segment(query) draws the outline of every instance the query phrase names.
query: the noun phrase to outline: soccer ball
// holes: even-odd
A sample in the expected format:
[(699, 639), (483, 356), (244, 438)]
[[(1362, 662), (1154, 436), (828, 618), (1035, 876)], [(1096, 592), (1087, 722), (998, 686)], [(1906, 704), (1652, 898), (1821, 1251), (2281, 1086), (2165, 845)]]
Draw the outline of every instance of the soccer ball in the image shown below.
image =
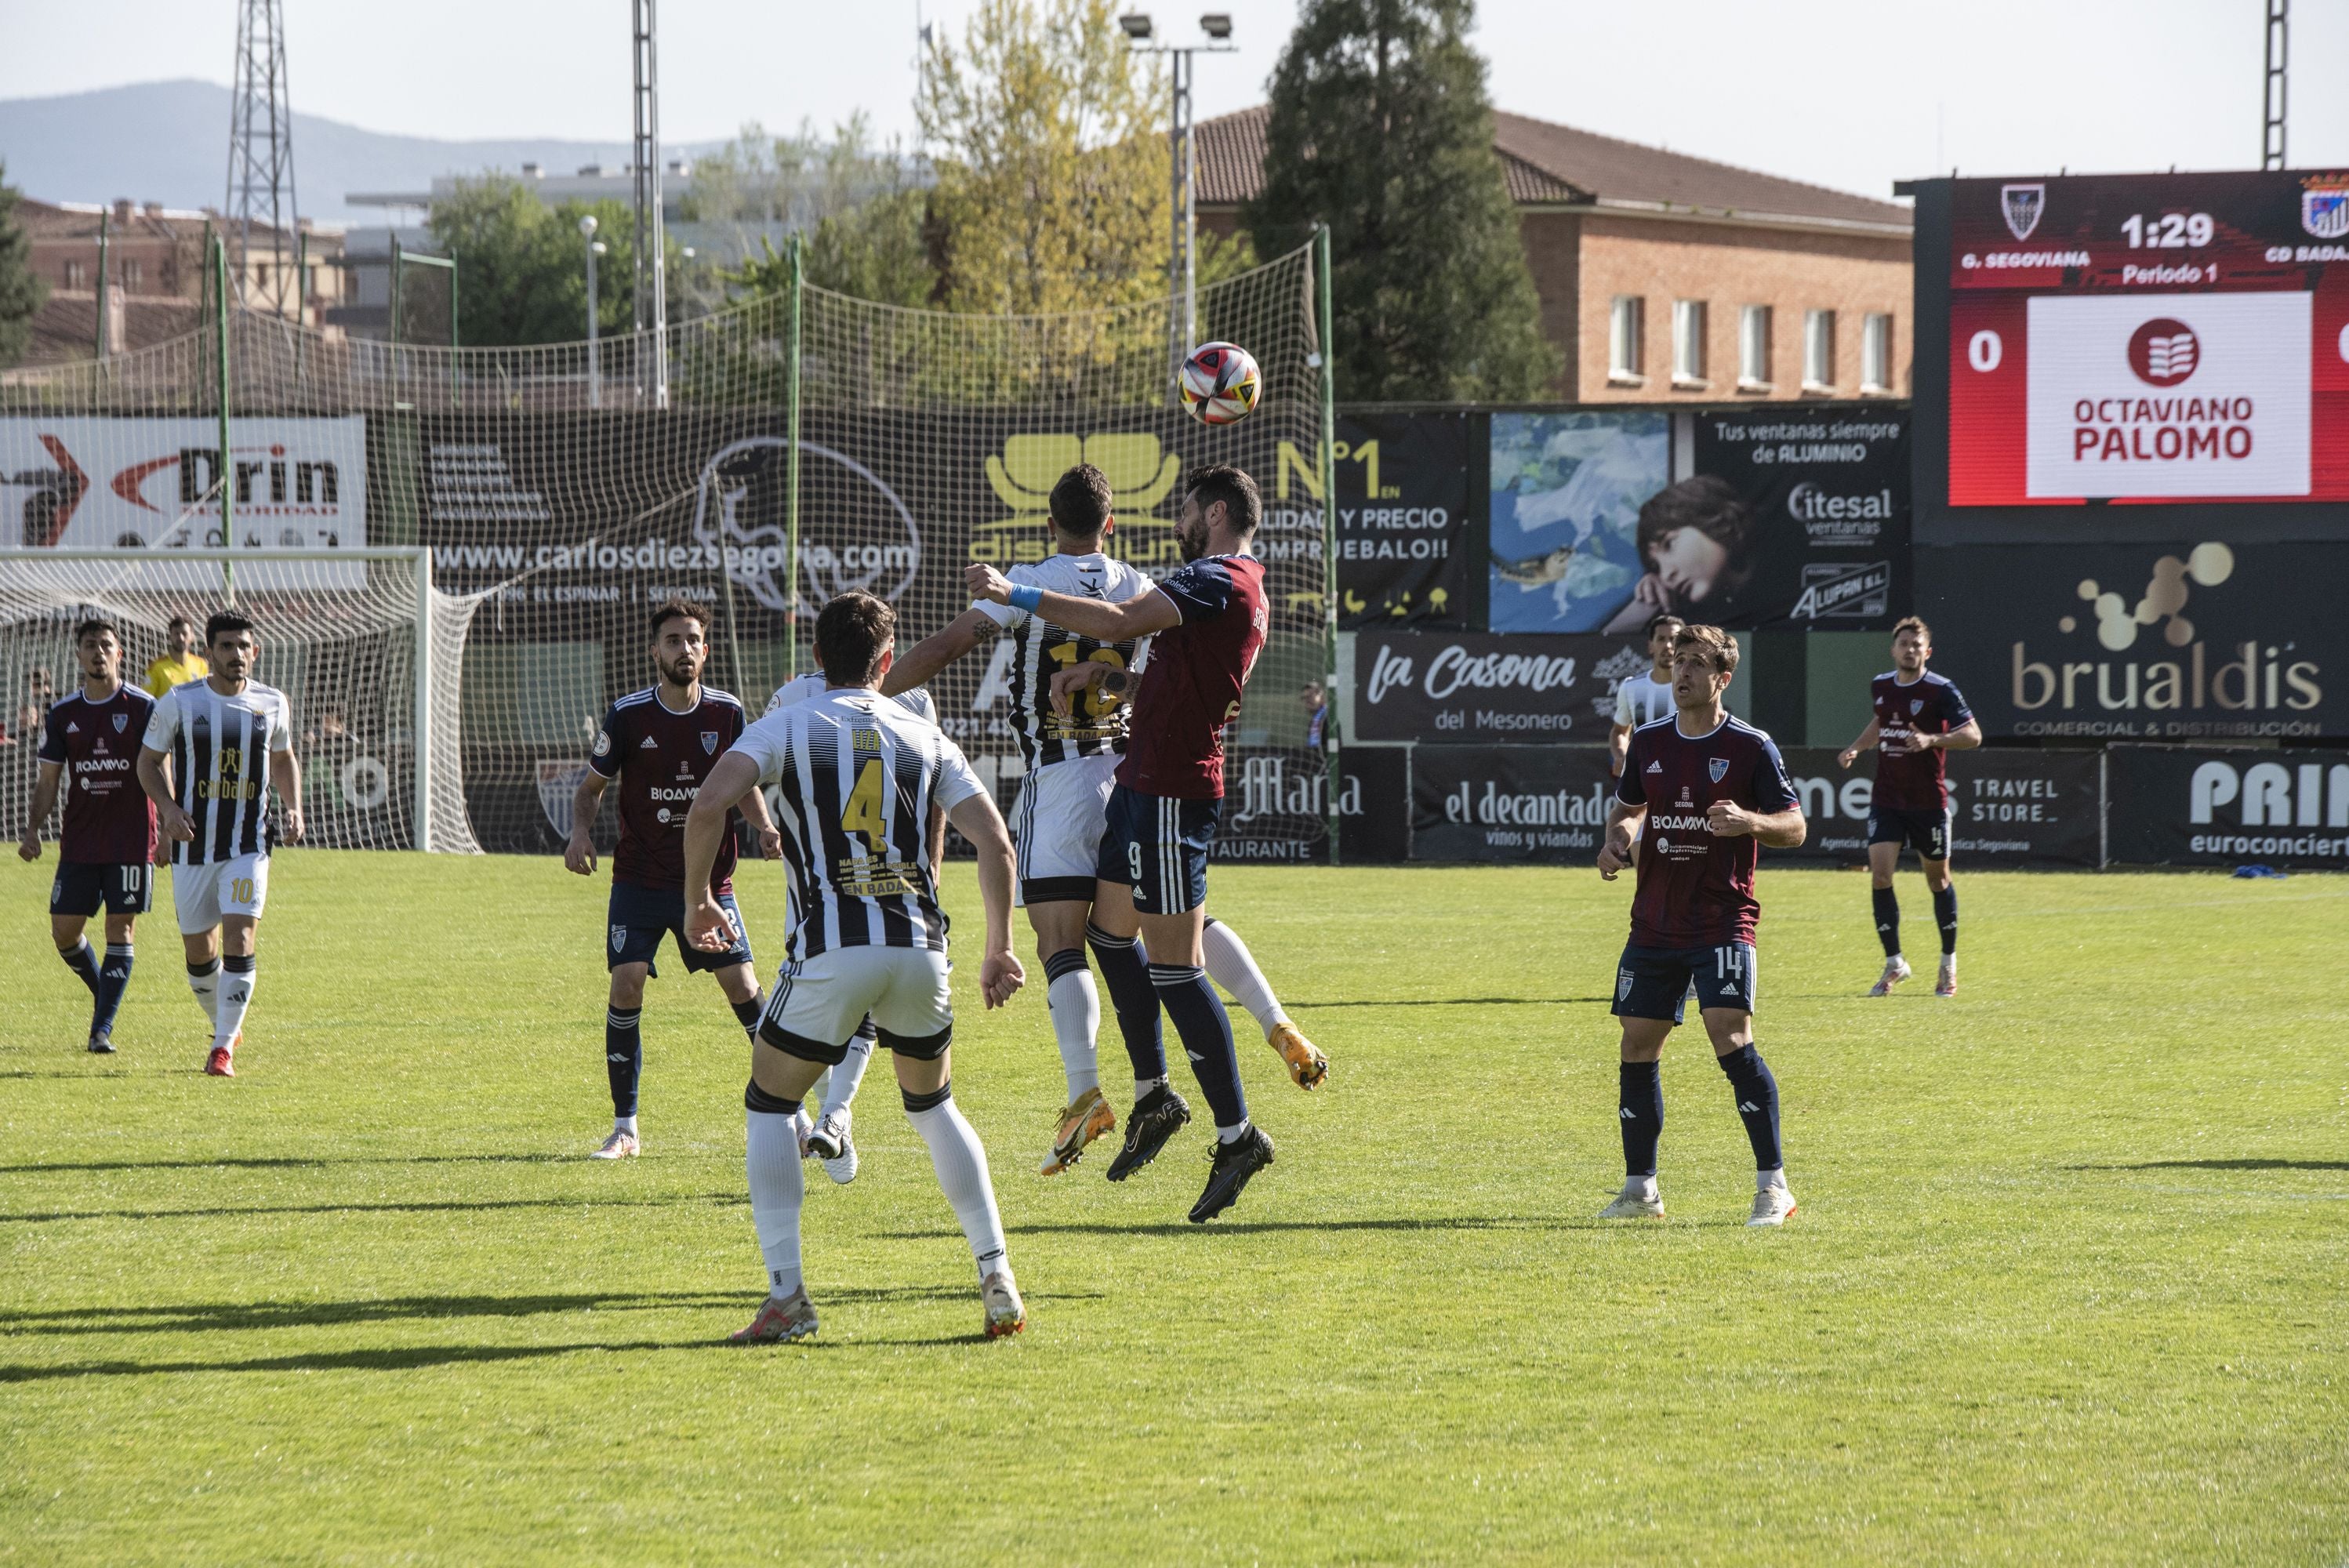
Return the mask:
[(1237, 423), (1254, 410), (1261, 395), (1262, 380), (1258, 365), (1246, 350), (1231, 343), (1213, 342), (1195, 347), (1185, 359), (1179, 377), (1179, 390), (1185, 410), (1205, 425), (1222, 426)]

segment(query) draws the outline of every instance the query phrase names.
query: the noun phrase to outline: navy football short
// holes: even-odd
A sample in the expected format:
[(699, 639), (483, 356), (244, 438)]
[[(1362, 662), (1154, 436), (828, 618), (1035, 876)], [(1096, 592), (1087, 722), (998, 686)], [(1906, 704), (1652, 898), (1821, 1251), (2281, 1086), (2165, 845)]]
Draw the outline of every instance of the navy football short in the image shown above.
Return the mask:
[(1151, 914), (1178, 913), (1204, 906), (1208, 858), (1219, 820), (1221, 799), (1188, 799), (1144, 795), (1118, 783), (1111, 791), (1096, 867), (1099, 881), (1131, 886), (1135, 910)]
[(60, 862), (53, 882), (49, 911), (56, 915), (90, 917), (102, 907), (114, 915), (135, 915), (149, 913), (152, 903), (153, 866), (145, 863), (125, 864)]
[(1750, 1014), (1755, 1010), (1756, 985), (1755, 954), (1752, 943), (1737, 943), (1683, 950), (1628, 944), (1620, 958), (1611, 1009), (1613, 1016), (1682, 1023), (1685, 999), (1692, 984), (1701, 1009), (1729, 1008)]
[(616, 881), (612, 885), (607, 916), (606, 970), (630, 964), (645, 964), (655, 977), (658, 974), (654, 961), (664, 934), (673, 936), (688, 974), (719, 969), (753, 963), (745, 928), (732, 893), (719, 895), (718, 902), (726, 912), (737, 937), (734, 945), (724, 953), (708, 953), (689, 944), (684, 927), (685, 902), (681, 892), (658, 891)]
[(1889, 843), (1914, 848), (1924, 860), (1945, 861), (1950, 855), (1951, 812), (1947, 807), (1938, 810), (1910, 810), (1897, 808), (1872, 808), (1868, 820), (1868, 844)]

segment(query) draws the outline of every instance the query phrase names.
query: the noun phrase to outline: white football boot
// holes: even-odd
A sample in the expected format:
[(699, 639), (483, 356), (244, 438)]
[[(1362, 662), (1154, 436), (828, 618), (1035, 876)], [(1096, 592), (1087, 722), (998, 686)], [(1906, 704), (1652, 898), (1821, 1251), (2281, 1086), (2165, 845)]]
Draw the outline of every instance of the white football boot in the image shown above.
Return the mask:
[(1746, 1223), (1748, 1227), (1774, 1227), (1782, 1225), (1796, 1212), (1796, 1204), (1788, 1187), (1779, 1181), (1758, 1187), (1750, 1217)]
[(859, 1168), (859, 1158), (851, 1135), (852, 1112), (847, 1106), (827, 1112), (808, 1134), (805, 1142), (806, 1151), (822, 1161), (827, 1175), (835, 1184), (846, 1184), (854, 1181)]
[(1940, 957), (1939, 973), (1935, 988), (1935, 996), (1943, 998), (1955, 996), (1958, 988), (1956, 954), (1945, 954)]
[(1665, 1212), (1659, 1190), (1651, 1180), (1635, 1179), (1627, 1182), (1616, 1198), (1596, 1216), (1601, 1220), (1662, 1219)]
[(1896, 985), (1910, 978), (1913, 971), (1903, 956), (1896, 955), (1887, 960), (1881, 975), (1867, 994), (1870, 998), (1889, 995)]

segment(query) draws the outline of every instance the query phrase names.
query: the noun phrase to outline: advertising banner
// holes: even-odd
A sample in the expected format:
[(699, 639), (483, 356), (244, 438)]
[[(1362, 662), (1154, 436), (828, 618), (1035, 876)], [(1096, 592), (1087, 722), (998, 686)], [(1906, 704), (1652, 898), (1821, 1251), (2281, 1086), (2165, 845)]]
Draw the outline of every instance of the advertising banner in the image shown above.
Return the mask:
[(1422, 746), (1414, 748), (1412, 763), (1412, 853), (1413, 860), (1438, 861), (1525, 861), (1553, 864), (1592, 863), (1603, 836), (1614, 787), (1604, 746)]
[(1664, 411), (1628, 409), (1493, 414), (1488, 446), (1489, 629), (1495, 632), (1589, 633), (1639, 626), (1665, 607), (1663, 570), (1674, 573), (1675, 592), (1701, 602), (1708, 597), (1713, 584), (1644, 559), (1637, 536), (1640, 507), (1671, 481), (1671, 415)]
[(2217, 749), (2120, 745), (2108, 751), (2109, 859), (2117, 865), (2232, 865), (2250, 863), (2337, 870), (2349, 869), (2349, 751)]
[[(1242, 748), (1226, 757), (1226, 792), (1212, 858), (1217, 861), (1311, 864), (1324, 859), (1319, 835), (1325, 828), (1326, 770), (1319, 754)], [(1340, 751), (1341, 778), (1339, 799), (1342, 851), (1347, 860), (1366, 862), (1401, 861), (1409, 856), (1408, 751), (1403, 748), (1345, 747)]]
[(1470, 418), (1464, 413), (1340, 413), (1336, 423), (1337, 544), (1340, 626), (1466, 626), (1473, 601), (1469, 531), (1473, 481), (1479, 476), (1482, 456), (1470, 451)]
[[(1948, 769), (1952, 809), (1952, 858), (1971, 864), (2095, 867), (2101, 852), (2101, 759), (2097, 751), (1985, 748), (1951, 754)], [(1839, 768), (1834, 749), (1796, 748), (1783, 753), (1809, 826), (1806, 841), (1798, 850), (1764, 850), (1764, 861), (1865, 864), (1873, 762), (1863, 756), (1849, 770)]]
[(1357, 692), (1354, 712), (1359, 739), (1376, 741), (1554, 743), (1568, 739), (1603, 745), (1612, 720), (1614, 686), (1622, 677), (1650, 667), (1643, 642), (1636, 637), (1537, 636), (1364, 631), (1357, 636), (1355, 656)]
[(1951, 506), (2077, 505), (2085, 501), (2349, 500), (2349, 172), (2277, 171), (1951, 181), (1948, 355), (1948, 501)]
[[(0, 417), (0, 525), (10, 546), (150, 549), (221, 547), (218, 487), (221, 482), (220, 425), (212, 418), (80, 418)], [(353, 417), (312, 418), (240, 418), (233, 422), (228, 484), (240, 547), (322, 551), (367, 545), (365, 419)]]
[[(1694, 473), (1723, 482), (1743, 504), (1742, 513), (1723, 506), (1714, 539), (1698, 529), (1691, 538), (1662, 537), (1652, 549), (1670, 571), (1659, 580), (1674, 612), (1735, 629), (1781, 627), (1855, 630), (1887, 628), (1910, 608), (1910, 428), (1905, 408), (1880, 409), (1751, 409), (1698, 414), (1694, 419)], [(1673, 586), (1683, 583), (1681, 562), (1718, 554), (1705, 598), (1694, 600)]]
[(1934, 627), (1934, 670), (1958, 683), (1987, 736), (2138, 740), (2318, 737), (2349, 734), (2349, 631), (2342, 614), (2342, 585), (2349, 583), (2349, 544), (2236, 545), (2205, 542), (2168, 546), (1984, 545), (1917, 552), (1920, 610)]

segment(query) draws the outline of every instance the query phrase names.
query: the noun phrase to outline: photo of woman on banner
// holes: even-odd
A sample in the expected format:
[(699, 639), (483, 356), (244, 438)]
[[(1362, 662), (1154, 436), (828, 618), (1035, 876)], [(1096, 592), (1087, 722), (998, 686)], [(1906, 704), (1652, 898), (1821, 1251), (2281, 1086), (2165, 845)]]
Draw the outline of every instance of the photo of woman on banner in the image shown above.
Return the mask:
[(1699, 474), (1672, 483), (1651, 497), (1640, 509), (1635, 538), (1639, 557), (1646, 568), (1628, 600), (1602, 629), (1609, 634), (1636, 633), (1660, 614), (1698, 618), (1715, 624), (1733, 624), (1741, 610), (1741, 598), (1754, 579), (1761, 531), (1751, 507), (1724, 479)]

